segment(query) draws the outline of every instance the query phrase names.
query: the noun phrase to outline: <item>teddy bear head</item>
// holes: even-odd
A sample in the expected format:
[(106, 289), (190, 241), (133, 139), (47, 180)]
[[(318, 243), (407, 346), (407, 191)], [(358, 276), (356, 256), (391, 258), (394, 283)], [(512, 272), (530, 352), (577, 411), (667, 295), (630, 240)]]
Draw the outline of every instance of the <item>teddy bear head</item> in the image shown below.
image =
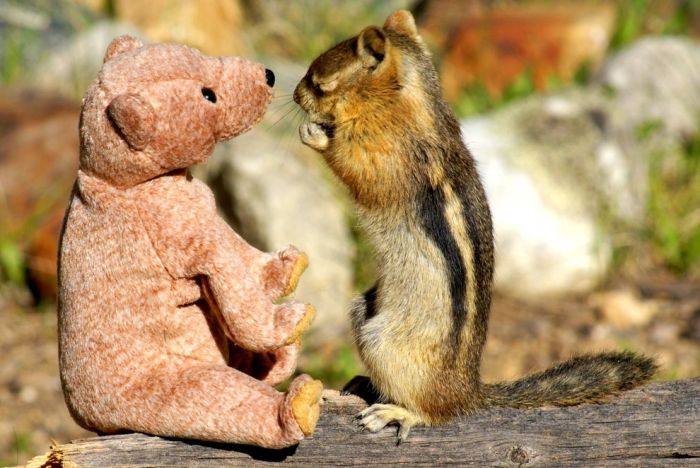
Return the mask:
[(176, 44), (145, 45), (131, 36), (121, 36), (112, 41), (107, 50), (102, 68), (83, 99), (80, 127), (81, 146), (80, 170), (120, 188), (127, 188), (166, 173), (205, 161), (217, 143), (245, 132), (261, 119), (272, 97), (274, 74), (263, 66), (237, 57), (208, 57), (191, 48)]

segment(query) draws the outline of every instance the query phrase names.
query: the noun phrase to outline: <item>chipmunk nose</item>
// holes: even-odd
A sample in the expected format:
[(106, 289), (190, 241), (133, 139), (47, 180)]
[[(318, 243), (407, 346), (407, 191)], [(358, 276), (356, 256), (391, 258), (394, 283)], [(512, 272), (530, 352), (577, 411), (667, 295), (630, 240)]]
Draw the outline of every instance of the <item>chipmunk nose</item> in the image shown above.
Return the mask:
[(265, 74), (266, 82), (269, 87), (274, 87), (275, 81), (275, 77), (274, 73), (270, 70), (269, 69), (265, 69)]

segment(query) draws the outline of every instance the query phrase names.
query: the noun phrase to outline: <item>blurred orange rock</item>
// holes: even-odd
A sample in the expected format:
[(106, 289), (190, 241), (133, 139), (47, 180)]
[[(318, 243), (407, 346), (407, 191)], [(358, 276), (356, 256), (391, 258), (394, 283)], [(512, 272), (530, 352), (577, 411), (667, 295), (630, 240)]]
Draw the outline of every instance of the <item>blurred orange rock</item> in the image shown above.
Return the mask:
[(132, 23), (143, 31), (150, 40), (156, 42), (179, 42), (199, 49), (204, 53), (210, 55), (246, 55), (246, 49), (243, 44), (241, 32), (243, 21), (243, 12), (238, 0), (153, 0), (146, 2), (127, 0), (114, 0), (116, 19)]
[(0, 95), (0, 234), (17, 243), (28, 256), (29, 280), (37, 296), (47, 298), (56, 297), (56, 268), (58, 239), (63, 216), (77, 169), (79, 145), (78, 134), (79, 104), (35, 91), (15, 91), (1, 90)]
[(432, 0), (421, 18), (421, 28), (426, 38), (437, 48), (444, 51), (441, 72), (445, 94), (449, 100), (455, 100), (463, 89), (478, 83), (483, 84), (492, 96), (497, 97), (523, 73), (530, 72), (537, 89), (545, 89), (551, 77), (563, 82), (571, 80), (582, 66), (596, 67), (601, 61), (606, 51), (615, 21), (615, 7), (613, 2), (572, 2), (513, 4), (491, 7), (487, 6), (490, 2), (471, 0), (465, 3), (448, 0)]

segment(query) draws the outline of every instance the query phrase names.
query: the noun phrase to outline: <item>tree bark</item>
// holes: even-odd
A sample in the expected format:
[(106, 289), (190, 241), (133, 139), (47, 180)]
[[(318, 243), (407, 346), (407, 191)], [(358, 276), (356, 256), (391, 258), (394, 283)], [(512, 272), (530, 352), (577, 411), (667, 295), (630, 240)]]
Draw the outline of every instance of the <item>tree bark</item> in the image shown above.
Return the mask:
[(405, 464), (411, 466), (457, 465), (462, 466), (645, 466), (700, 466), (700, 377), (689, 380), (657, 383), (627, 392), (604, 405), (583, 405), (574, 407), (526, 409), (492, 408), (439, 427), (418, 427), (413, 429), (406, 442), (396, 445), (396, 427), (389, 427), (375, 434), (361, 432), (353, 416), (367, 405), (356, 396), (341, 396), (335, 391), (325, 391), (322, 413), (314, 436), (297, 446), (282, 450), (269, 450), (256, 447), (170, 439), (140, 434), (131, 434), (90, 438), (52, 447), (50, 452), (31, 461), (29, 466), (161, 467), (166, 466), (258, 466), (281, 463), (308, 466)]

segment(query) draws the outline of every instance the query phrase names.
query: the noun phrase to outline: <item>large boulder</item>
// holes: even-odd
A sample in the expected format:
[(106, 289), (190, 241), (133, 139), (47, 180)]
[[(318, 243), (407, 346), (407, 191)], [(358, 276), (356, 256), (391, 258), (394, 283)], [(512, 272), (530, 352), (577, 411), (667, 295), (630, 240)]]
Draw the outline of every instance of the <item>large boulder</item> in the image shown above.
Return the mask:
[(495, 279), (496, 289), (518, 296), (528, 297), (589, 291), (605, 277), (612, 259), (613, 236), (643, 222), (647, 204), (647, 180), (649, 157), (661, 148), (668, 150), (698, 132), (700, 109), (700, 44), (686, 39), (656, 38), (640, 41), (610, 58), (593, 84), (585, 89), (574, 89), (551, 96), (537, 96), (517, 102), (489, 115), (463, 120), (462, 129), (465, 140), (477, 159), (492, 207), (495, 225), (497, 261)]
[(208, 0), (204, 3), (200, 0), (151, 0), (147, 2), (135, 2), (131, 0), (114, 0), (115, 17), (119, 21), (132, 24), (142, 30), (150, 42), (178, 42), (194, 47), (209, 55), (247, 55), (247, 50), (241, 33), (244, 19), (243, 10), (239, 0)]
[(625, 116), (625, 130), (631, 134), (638, 134), (653, 125), (656, 130), (656, 137), (663, 138), (666, 143), (690, 137), (697, 133), (700, 122), (700, 42), (688, 38), (676, 37), (653, 37), (639, 40), (610, 58), (596, 77), (596, 81), (612, 94), (617, 107)]
[[(614, 155), (612, 162), (620, 173), (629, 172), (621, 150), (614, 142), (607, 141), (593, 116), (608, 111), (591, 105), (587, 95), (527, 100), (485, 117), (468, 119), (462, 123), (462, 131), (467, 144), (477, 160), (493, 213), (496, 242), (496, 256), (495, 285), (498, 290), (520, 297), (532, 297), (590, 290), (603, 277), (610, 258), (611, 245), (600, 225), (598, 217), (599, 209), (607, 200), (600, 187), (606, 185), (607, 174), (600, 165), (606, 153)], [(630, 204), (639, 213), (641, 201), (624, 191), (620, 195), (620, 202)]]
[(352, 261), (354, 253), (346, 214), (339, 199), (315, 158), (309, 155), (304, 160), (262, 129), (255, 129), (249, 133), (217, 147), (208, 167), (206, 177), (215, 192), (220, 209), (236, 231), (252, 244), (263, 250), (275, 250), (292, 243), (309, 255), (310, 263), (294, 295), (301, 300), (310, 302), (316, 307), (317, 313), (313, 328), (323, 340), (331, 340), (345, 333), (347, 326), (347, 313), (352, 294), (353, 276)]

